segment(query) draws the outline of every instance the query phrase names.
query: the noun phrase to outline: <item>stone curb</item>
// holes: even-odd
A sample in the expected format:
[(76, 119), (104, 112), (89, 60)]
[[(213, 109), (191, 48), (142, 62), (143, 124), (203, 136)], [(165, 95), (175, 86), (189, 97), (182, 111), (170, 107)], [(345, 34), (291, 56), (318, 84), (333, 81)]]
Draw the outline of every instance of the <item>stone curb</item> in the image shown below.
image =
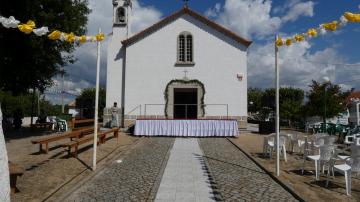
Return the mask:
[(258, 166), (267, 174), (276, 182), (283, 188), (287, 191), (296, 199), (302, 202), (304, 202), (306, 201), (302, 198), (296, 193), (284, 182), (274, 175), (264, 167), (254, 158), (248, 153), (242, 149), (231, 140), (232, 139), (226, 138), (227, 140), (239, 150), (243, 153), (252, 161)]

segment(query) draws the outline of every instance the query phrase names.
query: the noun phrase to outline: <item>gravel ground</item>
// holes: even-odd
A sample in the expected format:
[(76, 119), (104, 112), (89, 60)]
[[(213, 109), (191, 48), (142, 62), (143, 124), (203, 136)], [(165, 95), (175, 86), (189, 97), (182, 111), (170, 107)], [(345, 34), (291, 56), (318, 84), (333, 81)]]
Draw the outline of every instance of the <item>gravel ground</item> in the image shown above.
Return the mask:
[[(29, 202), (42, 201), (54, 195), (60, 195), (68, 189), (64, 189), (69, 183), (73, 183), (85, 176), (93, 174), (89, 167), (92, 165), (92, 159), (93, 151), (91, 142), (80, 146), (79, 154), (78, 158), (68, 158), (67, 153), (64, 148), (58, 146), (70, 140), (68, 139), (50, 143), (50, 150), (48, 154), (39, 153), (39, 146), (31, 143), (31, 140), (38, 139), (50, 135), (59, 135), (43, 133), (36, 131), (30, 132), (24, 129), (16, 134), (12, 133), (8, 134), (6, 140), (6, 144), (8, 152), (9, 160), (14, 163), (23, 168), (24, 172), (23, 176), (19, 177), (17, 183), (18, 192), (12, 195), (12, 201), (20, 202), (24, 201)], [(108, 155), (119, 153), (125, 151), (133, 145), (139, 138), (120, 133), (118, 141), (110, 135), (105, 143), (98, 146), (97, 158), (99, 166), (106, 162)]]
[(198, 140), (203, 151), (206, 163), (209, 167), (210, 175), (213, 179), (213, 186), (214, 192), (220, 194), (219, 198), (223, 201), (296, 201), (296, 199), (269, 176), (243, 153), (230, 143), (227, 139), (221, 138), (204, 138)]
[(135, 146), (135, 148), (130, 151), (128, 155), (124, 156), (121, 163), (115, 161), (84, 184), (67, 198), (66, 201), (152, 201), (154, 198), (157, 191), (158, 185), (161, 179), (162, 173), (167, 160), (168, 152), (174, 142), (174, 138), (145, 138)]

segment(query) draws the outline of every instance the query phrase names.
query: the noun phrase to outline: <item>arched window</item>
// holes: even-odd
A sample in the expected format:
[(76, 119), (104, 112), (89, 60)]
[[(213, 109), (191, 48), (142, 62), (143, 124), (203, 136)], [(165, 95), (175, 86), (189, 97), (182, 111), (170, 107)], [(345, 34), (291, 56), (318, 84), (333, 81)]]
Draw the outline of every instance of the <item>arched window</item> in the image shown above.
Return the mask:
[(120, 24), (126, 23), (126, 13), (125, 8), (121, 7), (120, 6), (117, 10), (116, 17), (117, 15), (117, 23), (122, 23)]
[(183, 63), (192, 63), (193, 61), (193, 38), (191, 34), (187, 32), (184, 32), (180, 34), (178, 38), (178, 62)]

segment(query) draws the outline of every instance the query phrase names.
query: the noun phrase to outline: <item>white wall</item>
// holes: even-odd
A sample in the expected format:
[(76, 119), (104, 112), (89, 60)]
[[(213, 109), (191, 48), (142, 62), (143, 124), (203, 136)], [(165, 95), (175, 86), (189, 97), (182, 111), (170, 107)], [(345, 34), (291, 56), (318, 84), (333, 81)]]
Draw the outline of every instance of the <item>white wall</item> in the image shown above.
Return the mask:
[[(107, 85), (106, 92), (107, 90), (106, 99), (106, 107), (112, 107), (114, 102), (117, 102), (119, 107), (121, 107), (122, 82), (123, 68), (123, 60), (125, 55), (125, 51), (122, 47), (121, 41), (126, 40), (130, 34), (131, 36), (131, 26), (125, 26), (113, 25), (113, 33), (110, 39), (108, 47), (107, 64), (107, 82), (106, 87)], [(116, 13), (116, 9), (121, 6), (126, 2), (120, 0), (118, 6), (113, 9), (113, 23), (115, 20), (114, 13)], [(132, 9), (128, 7), (125, 7), (127, 10), (127, 16), (131, 16)], [(127, 17), (128, 25), (131, 25), (131, 18)]]
[(112, 107), (114, 102), (118, 102), (118, 106), (121, 106), (122, 80), (123, 66), (124, 49), (120, 48), (122, 47), (121, 40), (124, 40), (124, 36), (122, 32), (124, 32), (118, 28), (113, 28), (113, 34), (109, 42), (108, 50), (107, 63), (107, 77), (106, 92), (107, 90), (106, 97), (106, 107)]
[[(127, 47), (125, 97), (125, 114), (140, 104), (165, 104), (164, 91), (167, 83), (174, 79), (179, 79), (183, 78), (185, 69), (188, 70), (188, 77), (191, 79), (199, 79), (205, 86), (205, 104), (229, 104), (229, 116), (247, 116), (247, 62), (246, 47), (201, 23), (188, 15), (185, 15), (175, 21), (141, 40)], [(177, 36), (183, 31), (188, 31), (192, 33), (194, 40), (194, 59), (195, 65), (192, 67), (175, 67), (177, 52)], [(206, 116), (211, 116), (226, 115), (225, 107), (208, 107), (206, 111)], [(156, 115), (164, 115), (164, 107), (157, 107), (157, 110), (153, 109), (151, 114)], [(237, 73), (241, 73), (245, 76), (241, 82), (236, 77)], [(115, 77), (121, 77), (121, 73), (117, 73)], [(147, 108), (149, 115), (152, 108)], [(107, 92), (108, 95), (115, 92)]]

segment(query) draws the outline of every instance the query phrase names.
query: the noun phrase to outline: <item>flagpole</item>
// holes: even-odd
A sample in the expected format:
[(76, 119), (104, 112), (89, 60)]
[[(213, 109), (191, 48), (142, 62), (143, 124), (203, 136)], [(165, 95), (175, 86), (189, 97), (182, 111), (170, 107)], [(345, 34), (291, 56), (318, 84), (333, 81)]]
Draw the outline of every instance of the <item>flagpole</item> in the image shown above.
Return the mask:
[[(275, 48), (275, 77), (276, 95), (276, 114), (275, 121), (276, 127), (275, 125), (276, 133), (276, 175), (279, 176), (280, 176), (280, 161), (279, 142), (279, 131), (280, 133), (279, 126), (279, 85), (279, 76), (278, 57), (278, 48), (276, 44), (274, 42)], [(275, 38), (275, 42), (276, 42), (276, 41), (278, 37), (276, 34)]]
[[(98, 113), (99, 95), (99, 83), (100, 65), (100, 53), (101, 43), (99, 40), (97, 43), (97, 59), (96, 78), (96, 92), (95, 99), (94, 126), (94, 133), (93, 152), (93, 163), (92, 170), (94, 171), (96, 170), (96, 166), (97, 160), (96, 161), (97, 151), (97, 145), (98, 125)], [(101, 32), (101, 28), (99, 28), (99, 35)]]

